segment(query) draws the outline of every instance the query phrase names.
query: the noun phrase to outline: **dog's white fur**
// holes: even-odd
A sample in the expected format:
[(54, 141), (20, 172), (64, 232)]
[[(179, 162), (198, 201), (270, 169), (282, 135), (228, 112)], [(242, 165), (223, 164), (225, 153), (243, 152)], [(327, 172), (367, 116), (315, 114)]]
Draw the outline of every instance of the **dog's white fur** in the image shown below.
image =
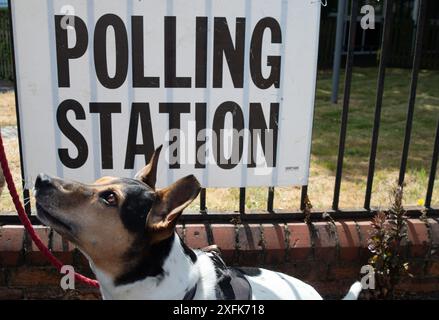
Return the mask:
[[(169, 255), (166, 259), (163, 266), (164, 274), (160, 282), (158, 277), (149, 277), (127, 285), (115, 286), (112, 278), (94, 266), (92, 261), (89, 262), (101, 286), (101, 292), (104, 299), (155, 300), (181, 300), (185, 295), (186, 289), (194, 287), (197, 283), (197, 288), (194, 299), (199, 300), (216, 299), (215, 286), (217, 281), (214, 264), (207, 253), (196, 250), (197, 260), (195, 265), (184, 252), (179, 237), (175, 235), (173, 244)], [(259, 276), (246, 276), (252, 286), (252, 300), (276, 300), (280, 299), (291, 300), (321, 300), (322, 298), (314, 288), (307, 284), (290, 276), (276, 272), (263, 269)], [(357, 281), (352, 287), (344, 299), (357, 299), (362, 287)]]

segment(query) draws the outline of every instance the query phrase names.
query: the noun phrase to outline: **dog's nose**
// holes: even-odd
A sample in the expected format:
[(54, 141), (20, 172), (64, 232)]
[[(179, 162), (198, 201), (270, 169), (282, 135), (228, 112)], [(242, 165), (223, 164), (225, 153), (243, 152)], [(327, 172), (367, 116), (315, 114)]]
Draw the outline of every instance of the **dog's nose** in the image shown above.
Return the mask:
[(36, 179), (35, 184), (35, 188), (37, 189), (46, 188), (52, 186), (52, 178), (46, 174), (39, 174)]

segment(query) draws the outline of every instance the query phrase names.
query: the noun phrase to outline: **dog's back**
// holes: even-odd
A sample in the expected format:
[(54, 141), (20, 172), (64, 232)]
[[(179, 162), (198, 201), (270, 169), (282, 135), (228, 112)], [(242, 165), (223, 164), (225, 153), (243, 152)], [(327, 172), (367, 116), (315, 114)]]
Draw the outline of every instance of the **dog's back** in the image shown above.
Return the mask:
[(282, 273), (260, 268), (241, 268), (252, 287), (252, 300), (322, 300), (322, 298), (316, 290), (311, 286), (300, 280)]
[[(216, 280), (210, 277), (210, 281), (216, 282), (210, 285), (215, 290), (217, 298), (221, 299), (225, 299), (278, 300), (322, 300), (320, 294), (311, 286), (300, 280), (288, 275), (282, 273), (261, 268), (234, 268), (226, 266), (219, 253), (215, 252), (203, 252), (198, 251), (199, 256), (207, 255), (209, 257), (208, 262), (203, 264), (211, 264), (213, 268), (202, 268), (204, 272), (208, 270), (215, 270)], [(356, 282), (350, 289), (344, 299), (351, 300), (357, 299), (361, 289), (361, 284)]]
[[(282, 273), (260, 268), (240, 268), (245, 274), (252, 288), (252, 300), (322, 300), (322, 298), (318, 292), (311, 286), (300, 280)], [(357, 300), (362, 288), (360, 282), (355, 282), (350, 288), (343, 300)]]

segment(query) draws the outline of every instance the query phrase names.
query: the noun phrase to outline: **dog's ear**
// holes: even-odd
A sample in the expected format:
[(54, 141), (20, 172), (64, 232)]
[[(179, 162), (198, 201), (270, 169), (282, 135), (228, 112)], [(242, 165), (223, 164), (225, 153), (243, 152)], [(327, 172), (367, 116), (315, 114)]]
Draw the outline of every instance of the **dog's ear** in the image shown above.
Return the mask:
[(152, 233), (155, 241), (159, 241), (167, 238), (174, 232), (174, 228), (182, 212), (198, 195), (201, 189), (201, 187), (197, 179), (192, 174), (183, 178), (166, 188), (158, 190), (156, 193), (156, 199), (148, 215), (146, 225), (148, 231)]
[(135, 175), (136, 179), (140, 180), (148, 185), (153, 189), (155, 189), (157, 170), (158, 161), (162, 147), (162, 145), (160, 145), (154, 152), (151, 158), (149, 163)]

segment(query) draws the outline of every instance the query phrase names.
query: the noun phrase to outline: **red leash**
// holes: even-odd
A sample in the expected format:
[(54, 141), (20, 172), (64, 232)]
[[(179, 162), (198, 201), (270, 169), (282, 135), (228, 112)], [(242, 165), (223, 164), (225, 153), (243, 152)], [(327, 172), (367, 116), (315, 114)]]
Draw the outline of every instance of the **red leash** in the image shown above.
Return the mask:
[[(25, 211), (21, 202), (12, 177), (6, 156), (1, 133), (0, 134), (0, 159), (1, 165), (8, 188), (19, 217), (22, 223), (34, 242), (38, 248), (49, 261), (60, 271), (63, 264), (60, 260), (56, 258), (44, 244), (35, 231)], [(98, 281), (88, 278), (78, 273), (75, 273), (75, 279), (93, 287), (99, 287)]]

